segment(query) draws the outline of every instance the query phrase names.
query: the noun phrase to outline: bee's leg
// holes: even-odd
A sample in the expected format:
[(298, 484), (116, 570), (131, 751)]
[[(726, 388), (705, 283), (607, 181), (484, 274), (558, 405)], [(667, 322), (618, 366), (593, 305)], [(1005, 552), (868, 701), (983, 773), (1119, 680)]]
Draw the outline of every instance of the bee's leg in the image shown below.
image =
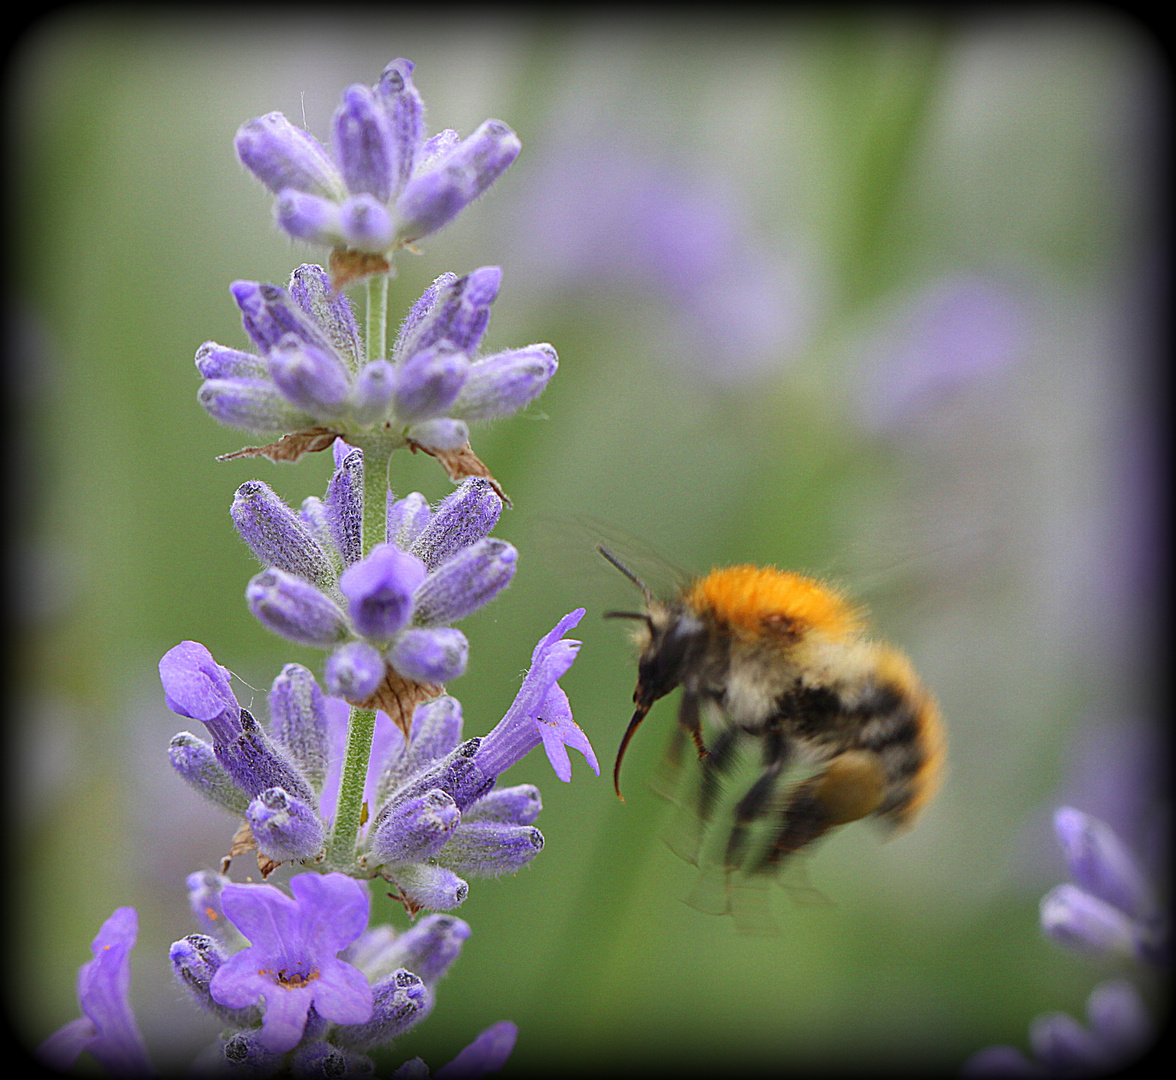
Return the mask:
[(719, 778), (731, 765), (735, 748), (739, 737), (742, 733), (736, 727), (726, 727), (715, 739), (709, 751), (700, 761), (701, 774), (697, 808), (699, 816), (703, 822), (708, 821), (718, 796), (720, 787)]
[(771, 727), (764, 733), (763, 754), (764, 771), (737, 804), (734, 811), (734, 821), (727, 845), (724, 865), (728, 870), (736, 869), (742, 864), (749, 825), (762, 815), (788, 762), (791, 749), (790, 742), (778, 727)]
[(706, 753), (701, 737), (700, 711), (698, 695), (683, 690), (679, 709), (678, 723), (672, 730), (664, 755), (651, 781), (651, 786), (655, 793), (671, 801), (678, 789), (681, 774), (682, 756), (688, 733), (692, 736), (701, 757)]
[[(696, 747), (700, 759), (705, 757), (708, 751), (703, 741), (701, 731), (701, 699), (699, 694), (688, 690), (684, 690), (681, 697), (678, 718), (678, 734), (685, 732), (690, 734)], [(676, 748), (680, 755), (681, 749), (681, 740)]]
[(832, 828), (866, 816), (881, 804), (885, 791), (885, 778), (878, 756), (859, 750), (850, 750), (835, 756), (822, 772), (798, 785), (791, 794), (782, 812), (780, 826), (775, 839), (756, 869), (768, 868), (816, 841)]

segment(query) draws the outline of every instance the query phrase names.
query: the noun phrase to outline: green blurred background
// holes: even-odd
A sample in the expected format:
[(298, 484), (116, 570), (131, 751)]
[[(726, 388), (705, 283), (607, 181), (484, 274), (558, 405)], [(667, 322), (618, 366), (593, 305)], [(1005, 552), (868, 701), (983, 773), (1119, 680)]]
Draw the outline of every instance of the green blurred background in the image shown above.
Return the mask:
[[(241, 121), (277, 109), (325, 141), (342, 90), (409, 56), (433, 132), (502, 117), (525, 146), (515, 167), (453, 225), (402, 257), (390, 294), (394, 321), (437, 274), (497, 263), (505, 272), (485, 348), (554, 342), (562, 364), (548, 391), (523, 415), (476, 433), (475, 447), (515, 501), (497, 531), (522, 553), (513, 588), (467, 622), (471, 668), (450, 690), (464, 702), (467, 735), (487, 732), (511, 701), (536, 639), (572, 606), (586, 605), (581, 656), (563, 683), (604, 767), (597, 780), (578, 757), (566, 787), (536, 753), (507, 776), (542, 786), (545, 851), (524, 873), (473, 885), (460, 914), (474, 931), (429, 1020), (395, 1046), (395, 1062), (418, 1053), (436, 1067), (490, 1022), (512, 1017), (522, 1029), (511, 1069), (712, 1067), (956, 1069), (973, 1051), (998, 1040), (1024, 1046), (1030, 1018), (1052, 1008), (1077, 1014), (1102, 972), (1054, 948), (1037, 931), (1037, 900), (1066, 875), (1048, 823), (1060, 801), (1103, 815), (1144, 855), (1160, 819), (1153, 658), (1157, 571), (1156, 356), (1161, 255), (1154, 186), (1165, 90), (1159, 57), (1137, 29), (1107, 14), (999, 16), (943, 24), (900, 16), (548, 20), (357, 13), (172, 16), (81, 7), (34, 25), (9, 58), (12, 385), (20, 439), (13, 444), (18, 690), (9, 734), (19, 832), (8, 859), (19, 880), (8, 923), (20, 990), (6, 1005), (20, 1040), (32, 1045), (76, 1014), (74, 979), (98, 925), (119, 904), (140, 909), (131, 997), (158, 1063), (187, 1059), (218, 1027), (189, 1007), (167, 970), (166, 945), (190, 930), (183, 876), (217, 864), (235, 827), (170, 775), (165, 746), (184, 724), (164, 709), (155, 663), (179, 639), (198, 638), (262, 697), (282, 663), (322, 658), (264, 633), (242, 603), (253, 564), (226, 512), (237, 485), (260, 476), (295, 504), (326, 486), (329, 454), (291, 466), (213, 460), (249, 440), (210, 421), (197, 404), (193, 352), (204, 339), (246, 345), (227, 285), (236, 277), (284, 282), (296, 264), (322, 258), (276, 231), (267, 194), (235, 160), (231, 139)], [(946, 787), (912, 833), (885, 844), (865, 825), (831, 837), (803, 867), (827, 906), (771, 890), (779, 934), (759, 939), (686, 905), (697, 873), (661, 842), (672, 810), (647, 789), (674, 719), (671, 701), (656, 707), (626, 761), (627, 804), (617, 803), (606, 775), (628, 713), (635, 668), (623, 627), (599, 617), (635, 596), (593, 552), (604, 539), (644, 570), (662, 558), (690, 573), (733, 561), (769, 562), (834, 577), (871, 606), (879, 632), (905, 648), (940, 700), (951, 743)], [(440, 499), (451, 487), (434, 461), (404, 456), (395, 487)], [(404, 920), (377, 891), (376, 917)]]

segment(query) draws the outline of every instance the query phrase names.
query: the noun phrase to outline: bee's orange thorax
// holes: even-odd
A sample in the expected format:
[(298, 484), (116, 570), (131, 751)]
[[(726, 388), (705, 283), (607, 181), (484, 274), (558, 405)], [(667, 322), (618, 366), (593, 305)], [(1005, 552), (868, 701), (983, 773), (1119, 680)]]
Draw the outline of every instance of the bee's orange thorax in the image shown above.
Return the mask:
[(862, 627), (861, 618), (856, 608), (837, 592), (813, 580), (791, 572), (745, 565), (714, 569), (693, 584), (686, 594), (687, 603), (701, 613), (708, 613), (745, 636), (756, 636), (781, 623), (800, 629), (810, 629), (832, 636), (859, 633)]

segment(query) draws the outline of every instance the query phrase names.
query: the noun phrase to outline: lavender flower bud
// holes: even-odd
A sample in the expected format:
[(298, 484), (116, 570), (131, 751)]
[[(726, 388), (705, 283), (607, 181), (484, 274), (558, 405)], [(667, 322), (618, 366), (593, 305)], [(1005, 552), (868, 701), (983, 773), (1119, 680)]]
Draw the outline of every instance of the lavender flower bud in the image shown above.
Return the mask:
[(392, 808), (379, 824), (371, 840), (370, 849), (377, 863), (394, 863), (422, 861), (435, 855), (454, 833), (462, 819), (451, 795), (439, 789), (432, 789), (423, 795), (400, 802)]
[(260, 793), (249, 805), (246, 816), (261, 853), (276, 862), (294, 861), (311, 858), (321, 850), (325, 838), (322, 823), (315, 809), (291, 795), (280, 787), (272, 787)]
[(213, 341), (206, 341), (198, 349), (195, 355), (195, 366), (203, 379), (253, 379), (264, 378), (267, 373), (264, 361), (255, 354), (219, 345)]
[(438, 506), (431, 519), (412, 542), (410, 551), (423, 561), (428, 570), (434, 570), (457, 553), (487, 536), (494, 528), (501, 515), (502, 503), (490, 484), (482, 478), (474, 477), (466, 480)]
[(353, 194), (368, 193), (381, 202), (387, 202), (393, 194), (400, 163), (396, 159), (396, 150), (388, 119), (372, 89), (355, 83), (344, 92), (342, 104), (335, 114), (332, 127), (333, 149), (347, 187)]
[(225, 917), (221, 903), (223, 886), (229, 882), (228, 878), (213, 871), (197, 871), (187, 877), (186, 882), (190, 909), (196, 921), (206, 932), (214, 935), (223, 942), (226, 937), (232, 938), (237, 932), (231, 923)]
[(414, 240), (437, 230), (488, 188), (517, 157), (522, 145), (514, 132), (499, 120), (486, 120), (465, 140), (447, 152), (423, 172), (419, 171), (409, 180), (395, 206), (403, 219), (402, 232), (408, 241)]
[(501, 282), (501, 268), (494, 266), (482, 267), (459, 279), (450, 274), (438, 278), (426, 293), (428, 300), (419, 309), (415, 307), (405, 321), (393, 350), (394, 359), (401, 361), (432, 346), (443, 344), (472, 355), (478, 347), (489, 319), (490, 307), (497, 296)]
[(362, 352), (359, 330), (350, 301), (345, 293), (335, 293), (329, 275), (318, 264), (302, 264), (292, 273), (289, 288), (289, 295), (303, 312), (325, 333), (329, 343), (352, 369), (358, 368)]
[(271, 347), (267, 355), (268, 370), (274, 382), (289, 401), (299, 408), (317, 417), (339, 417), (345, 412), (350, 392), (350, 380), (345, 367), (335, 351), (305, 343), (292, 334), (288, 334)]
[(236, 815), (242, 815), (248, 803), (248, 797), (235, 783), (217, 759), (212, 746), (188, 732), (180, 732), (172, 738), (168, 751), (170, 763), (177, 774), (203, 797)]
[(344, 193), (342, 179), (334, 164), (318, 142), (306, 132), (294, 126), (280, 112), (272, 112), (247, 122), (240, 127), (235, 139), (235, 145), (240, 161), (272, 192), (276, 194), (287, 188), (331, 198), (340, 198)]
[(439, 855), (439, 861), (457, 872), (474, 876), (493, 876), (516, 871), (531, 861), (543, 847), (544, 841), (542, 834), (532, 826), (520, 826), (490, 822), (464, 823), (455, 833), (451, 841)]
[(463, 720), (462, 708), (458, 700), (448, 695), (443, 695), (418, 706), (414, 713), (411, 728), (411, 736), (407, 751), (406, 758), (410, 770), (449, 754), (460, 742)]
[(386, 668), (385, 660), (378, 650), (366, 642), (353, 640), (342, 645), (333, 652), (326, 662), (324, 674), (327, 687), (332, 695), (355, 701), (363, 701), (370, 697), (376, 690), (384, 676)]
[(333, 547), (334, 541), (331, 535), (331, 530), (326, 507), (322, 500), (315, 496), (307, 496), (303, 501), (298, 512), (299, 519), (304, 523), (311, 534), (325, 551)]
[(417, 625), (430, 626), (455, 622), (467, 617), (493, 599), (512, 579), (516, 568), (517, 551), (510, 543), (494, 538), (485, 538), (455, 554), (427, 577), (416, 592), (413, 619)]
[(445, 417), (436, 417), (415, 423), (411, 427), (409, 433), (413, 443), (434, 452), (456, 451), (468, 445), (471, 440), (468, 425), (463, 421)]
[(1040, 902), (1040, 916), (1042, 928), (1049, 937), (1064, 946), (1094, 958), (1135, 957), (1140, 944), (1135, 923), (1116, 908), (1070, 883), (1064, 883), (1049, 891)]
[(274, 568), (321, 587), (327, 587), (334, 581), (334, 571), (329, 557), (301, 518), (281, 500), (269, 486), (261, 481), (248, 481), (237, 489), (230, 511), (236, 530), (264, 568)]
[(374, 424), (385, 418), (390, 408), (397, 383), (397, 373), (395, 367), (386, 360), (376, 360), (368, 364), (358, 374), (353, 391), (352, 414), (356, 422), (363, 425)]
[(377, 824), (397, 805), (406, 800), (425, 794), (434, 788), (445, 791), (452, 796), (458, 809), (463, 811), (492, 788), (495, 778), (486, 775), (475, 760), (481, 743), (480, 738), (471, 738), (458, 746), (444, 758), (436, 762), (396, 793), (394, 804), (385, 804), (377, 814)]
[(275, 434), (305, 427), (313, 422), (310, 416), (293, 408), (271, 380), (258, 378), (210, 378), (201, 384), (197, 394), (198, 403), (216, 422), (258, 434)]
[(453, 916), (434, 914), (422, 919), (397, 937), (388, 951), (385, 962), (405, 967), (414, 972), (428, 985), (434, 984), (455, 961), (471, 932), (468, 924)]
[(468, 884), (449, 869), (429, 863), (407, 863), (396, 867), (395, 882), (407, 899), (418, 907), (438, 911), (448, 911), (461, 905), (468, 895)]
[(246, 1027), (257, 1023), (260, 1018), (260, 1012), (255, 1005), (241, 1009), (234, 1009), (221, 1005), (212, 998), (209, 987), (212, 977), (227, 959), (227, 955), (213, 938), (204, 934), (190, 934), (172, 944), (169, 950), (169, 957), (176, 980), (188, 990), (196, 1004), (220, 1017), (224, 1021), (235, 1026)]
[(407, 777), (432, 762), (446, 756), (457, 746), (461, 738), (462, 714), (460, 703), (447, 694), (417, 706), (413, 715), (409, 739), (396, 754), (391, 755), (385, 764), (380, 780), (375, 805), (383, 806)]
[(1030, 1025), (1029, 1042), (1035, 1056), (1046, 1066), (1050, 1073), (1096, 1075), (1105, 1072), (1111, 1064), (1106, 1051), (1089, 1031), (1066, 1013), (1054, 1012), (1037, 1017)]
[(301, 665), (293, 663), (286, 665), (274, 681), (269, 696), (270, 730), (273, 737), (289, 754), (316, 790), (320, 789), (326, 774), (328, 755), (328, 739), (324, 697), (312, 673)]
[(241, 1070), (239, 1075), (248, 1076), (266, 1077), (275, 1075), (283, 1065), (284, 1054), (268, 1049), (262, 1042), (262, 1029), (248, 1029), (236, 1032), (223, 1041), (222, 1048), (225, 1061), (230, 1068)]
[(270, 788), (280, 787), (309, 805), (316, 805), (315, 795), (308, 782), (286, 757), (247, 710), (241, 709), (240, 714), (241, 732), (232, 742), (224, 744), (214, 743), (214, 750), (217, 758), (237, 784), (251, 796), (256, 796)]
[(395, 222), (384, 205), (368, 194), (358, 194), (346, 200), (340, 208), (340, 226), (347, 246), (353, 249), (377, 253), (385, 251), (394, 244), (396, 233)]
[(414, 66), (411, 61), (401, 58), (393, 61), (386, 66), (374, 90), (387, 116), (395, 165), (393, 170), (392, 187), (394, 191), (399, 191), (412, 173), (418, 151), (425, 139), (424, 114), (423, 102), (411, 79)]
[(425, 1017), (432, 1010), (433, 995), (416, 974), (403, 968), (373, 983), (373, 1008), (371, 1020), (364, 1024), (338, 1025), (335, 1029), (335, 1035), (344, 1046), (355, 1049), (368, 1049), (384, 1043), (402, 1034)]
[(293, 1080), (317, 1080), (344, 1076), (351, 1070), (368, 1075), (374, 1075), (374, 1066), (369, 1059), (362, 1059), (368, 1063), (362, 1067), (358, 1061), (360, 1054), (350, 1058), (344, 1051), (321, 1038), (310, 1041), (305, 1041), (290, 1052), (289, 1073)]
[(414, 594), (425, 579), (426, 569), (421, 560), (393, 544), (383, 543), (375, 546), (365, 559), (349, 567), (339, 577), (339, 588), (348, 601), (350, 614), (357, 631), (364, 637), (377, 641), (390, 641), (408, 622), (412, 612)]
[(558, 367), (558, 359), (553, 346), (543, 343), (503, 352), (480, 360), (472, 365), (461, 391), (453, 404), (453, 411), (468, 421), (479, 422), (510, 415), (527, 405), (542, 392)]
[(246, 280), (236, 280), (230, 286), (230, 290), (242, 313), (243, 326), (260, 350), (267, 353), (291, 335), (300, 342), (321, 351), (331, 351), (331, 344), (321, 328), (295, 303), (285, 289), (272, 284)]
[(470, 806), (464, 817), (466, 822), (483, 821), (522, 826), (534, 824), (542, 808), (540, 793), (534, 785), (524, 784), (512, 787), (496, 788)]
[(423, 495), (416, 491), (398, 501), (390, 490), (387, 496), (386, 529), (386, 540), (407, 551), (429, 522), (431, 515), (431, 510)]
[(421, 349), (436, 342), (442, 335), (430, 329), (443, 305), (451, 294), (458, 280), (457, 276), (450, 271), (439, 276), (413, 304), (401, 324), (391, 352), (393, 360), (400, 363)]
[(1102, 822), (1070, 807), (1062, 807), (1055, 814), (1055, 827), (1074, 881), (1094, 895), (1134, 918), (1149, 918), (1156, 913), (1156, 902), (1146, 878), (1135, 861), (1112, 830)]
[(463, 674), (468, 662), (468, 641), (458, 629), (447, 627), (409, 629), (400, 634), (386, 654), (389, 661), (398, 672), (415, 682), (444, 683)]
[(1125, 1063), (1141, 1054), (1153, 1038), (1155, 1033), (1139, 992), (1133, 984), (1123, 979), (1114, 979), (1098, 984), (1089, 996), (1087, 1003), (1087, 1016), (1093, 1033), (1110, 1054), (1115, 1063)]
[(275, 201), (273, 210), (276, 223), (294, 238), (326, 246), (344, 246), (345, 242), (341, 209), (339, 203), (317, 195), (309, 194), (289, 188), (282, 191)]
[(348, 452), (328, 483), (325, 502), (327, 521), (335, 547), (339, 554), (344, 567), (349, 567), (361, 558), (364, 506), (364, 458), (361, 450), (356, 449)]
[(336, 604), (311, 584), (280, 569), (272, 568), (252, 578), (246, 590), (246, 600), (254, 616), (270, 630), (295, 642), (328, 649), (347, 638), (349, 632), (346, 617)]
[(411, 423), (444, 413), (457, 397), (470, 365), (464, 353), (454, 351), (445, 344), (426, 349), (413, 355), (399, 371), (392, 402), (397, 415), (404, 423)]

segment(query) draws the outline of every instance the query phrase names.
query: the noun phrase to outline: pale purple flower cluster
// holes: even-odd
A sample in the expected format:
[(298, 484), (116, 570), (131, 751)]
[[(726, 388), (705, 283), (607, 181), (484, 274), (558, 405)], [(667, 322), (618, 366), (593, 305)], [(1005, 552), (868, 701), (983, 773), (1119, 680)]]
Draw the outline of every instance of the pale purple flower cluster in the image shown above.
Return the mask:
[(413, 305), (400, 329), (389, 358), (366, 360), (358, 326), (347, 296), (333, 292), (329, 277), (320, 266), (305, 264), (294, 271), (288, 289), (253, 281), (235, 281), (230, 289), (242, 313), (243, 326), (259, 353), (247, 352), (209, 341), (199, 347), (194, 361), (203, 380), (197, 397), (214, 420), (267, 437), (321, 426), (342, 435), (374, 432), (435, 451), (454, 451), (469, 442), (469, 424), (496, 419), (516, 413), (541, 393), (559, 365), (555, 349), (547, 342), (481, 356), (477, 354), (501, 280), (499, 267), (484, 266), (460, 278), (450, 272), (440, 276)]
[[(580, 751), (598, 775), (599, 765), (586, 736), (573, 721), (567, 699), (557, 680), (572, 666), (580, 642), (562, 637), (584, 614), (580, 608), (564, 617), (535, 647), (531, 666), (508, 713), (486, 737), (462, 740), (462, 709), (454, 698), (443, 695), (416, 707), (407, 739), (382, 713), (370, 760), (365, 797), (374, 814), (358, 840), (355, 872), (366, 877), (380, 876), (391, 883), (408, 909), (448, 910), (462, 903), (469, 891), (465, 876), (494, 876), (522, 868), (543, 848), (543, 837), (534, 824), (542, 805), (534, 786), (496, 787), (497, 778), (534, 748), (543, 745), (557, 775), (566, 782), (572, 777), (567, 746)], [(211, 742), (185, 731), (173, 738), (170, 755), (174, 770), (202, 796), (249, 821), (259, 852), (273, 863), (319, 859), (336, 805), (347, 716), (346, 704), (323, 694), (310, 671), (294, 663), (285, 666), (268, 695), (271, 716), (268, 731), (240, 706), (230, 686), (230, 675), (199, 642), (181, 642), (159, 662), (168, 707), (179, 715), (203, 722)]]
[[(197, 351), (201, 404), (218, 421), (279, 440), (240, 452), (288, 461), (332, 446), (335, 468), (325, 492), (292, 509), (262, 480), (240, 485), (230, 508), (234, 526), (262, 566), (245, 589), (248, 607), (264, 626), (290, 640), (325, 650), (324, 687), (300, 664), (287, 664), (269, 690), (269, 725), (260, 724), (235, 698), (230, 673), (197, 641), (183, 641), (165, 653), (158, 666), (168, 709), (203, 725), (203, 733), (180, 732), (168, 748), (172, 768), (201, 795), (241, 820), (229, 855), (255, 850), (263, 879), (285, 862), (314, 869), (291, 877), (288, 892), (203, 871), (189, 878), (191, 908), (202, 931), (172, 943), (169, 960), (178, 983), (225, 1027), (199, 1070), (239, 1068), (255, 1076), (375, 1074), (368, 1051), (384, 1046), (430, 1013), (437, 981), (455, 960), (471, 929), (451, 915), (428, 915), (400, 934), (387, 925), (369, 927), (371, 879), (380, 879), (411, 916), (458, 907), (469, 893), (465, 878), (518, 871), (542, 849), (540, 792), (532, 785), (497, 786), (503, 772), (541, 744), (561, 780), (571, 780), (570, 746), (600, 767), (558, 681), (572, 665), (581, 642), (564, 637), (585, 614), (576, 608), (540, 639), (514, 702), (488, 736), (463, 739), (461, 706), (443, 687), (466, 670), (469, 642), (454, 625), (492, 600), (514, 578), (518, 552), (491, 534), (506, 498), (469, 446), (469, 424), (515, 413), (543, 390), (558, 365), (554, 349), (546, 343), (477, 356), (502, 276), (497, 266), (439, 276), (411, 308), (387, 357), (382, 355), (388, 290), (373, 281), (367, 291), (368, 351), (342, 284), (392, 270), (387, 258), (398, 247), (438, 229), (487, 188), (519, 153), (515, 133), (492, 119), (463, 141), (451, 130), (427, 140), (410, 62), (397, 59), (374, 88), (351, 86), (334, 120), (331, 153), (276, 112), (243, 125), (235, 141), (240, 159), (275, 193), (277, 220), (292, 236), (331, 246), (330, 275), (318, 265), (299, 266), (287, 288), (241, 280), (231, 286), (255, 354), (207, 342)], [(130, 1007), (128, 955), (137, 935), (137, 912), (121, 907), (101, 929), (78, 983), (82, 1015), (45, 1040), (39, 1056), (55, 1069), (67, 1069), (84, 1050), (114, 1075), (154, 1074)], [(417, 492), (397, 500), (386, 481), (389, 454), (406, 447), (435, 455), (460, 486), (434, 508)], [(436, 1075), (468, 1078), (501, 1068), (513, 1049), (517, 1028), (507, 1020), (490, 1026)], [(416, 1058), (396, 1075), (424, 1079), (430, 1070)]]
[[(1079, 955), (1094, 960), (1137, 960), (1153, 966), (1166, 966), (1169, 929), (1154, 892), (1137, 863), (1108, 825), (1076, 809), (1062, 806), (1054, 816), (1055, 829), (1074, 881), (1055, 886), (1040, 902), (1041, 926), (1048, 937)], [(963, 1070), (966, 1075), (1057, 1076), (1099, 1076), (1116, 1072), (1139, 1060), (1157, 1035), (1137, 987), (1124, 979), (1112, 979), (1095, 986), (1087, 1001), (1087, 1027), (1061, 1011), (1038, 1016), (1030, 1025), (1029, 1040), (1033, 1061), (1012, 1045), (990, 1046), (972, 1056)]]
[(330, 151), (278, 111), (246, 122), (234, 140), (239, 158), (275, 196), (275, 220), (291, 237), (324, 246), (381, 254), (425, 236), (444, 226), (494, 182), (516, 158), (522, 146), (514, 132), (500, 120), (486, 120), (464, 141), (450, 128), (426, 139), (423, 102), (412, 81), (413, 63), (402, 58), (390, 62), (374, 87), (357, 84), (348, 88), (332, 122)]
[[(334, 450), (337, 467), (322, 498), (308, 497), (296, 513), (262, 481), (249, 481), (238, 489), (231, 511), (237, 530), (264, 568), (247, 584), (246, 599), (251, 612), (269, 629), (293, 641), (331, 651), (324, 674), (329, 692), (359, 703), (374, 693), (390, 668), (410, 682), (441, 684), (464, 673), (468, 655), (467, 639), (451, 625), (482, 607), (511, 582), (518, 554), (511, 544), (489, 536), (501, 513), (501, 501), (487, 480), (470, 477), (433, 510), (418, 492), (397, 500), (389, 491), (385, 507), (364, 506), (364, 454), (337, 439)], [(370, 512), (384, 514), (383, 540), (362, 556), (364, 516)]]

